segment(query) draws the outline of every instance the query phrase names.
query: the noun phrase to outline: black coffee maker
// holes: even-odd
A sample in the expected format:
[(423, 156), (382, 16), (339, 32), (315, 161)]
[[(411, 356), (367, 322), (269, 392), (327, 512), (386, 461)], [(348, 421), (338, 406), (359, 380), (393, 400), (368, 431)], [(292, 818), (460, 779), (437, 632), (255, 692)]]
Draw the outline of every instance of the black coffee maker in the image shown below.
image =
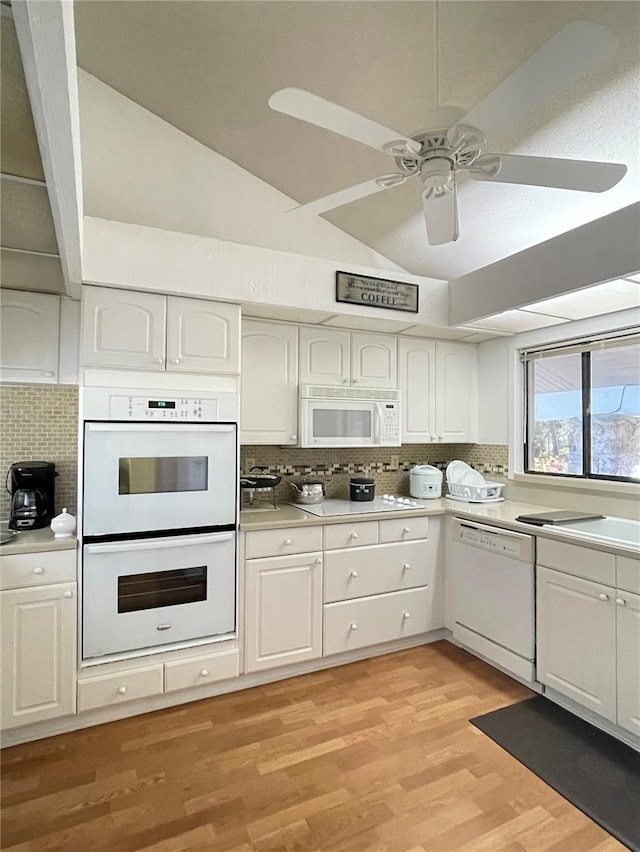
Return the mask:
[(7, 489), (12, 496), (9, 528), (15, 530), (24, 530), (41, 528), (47, 526), (55, 514), (55, 479), (58, 475), (53, 462), (38, 461), (17, 462), (10, 466), (7, 476)]

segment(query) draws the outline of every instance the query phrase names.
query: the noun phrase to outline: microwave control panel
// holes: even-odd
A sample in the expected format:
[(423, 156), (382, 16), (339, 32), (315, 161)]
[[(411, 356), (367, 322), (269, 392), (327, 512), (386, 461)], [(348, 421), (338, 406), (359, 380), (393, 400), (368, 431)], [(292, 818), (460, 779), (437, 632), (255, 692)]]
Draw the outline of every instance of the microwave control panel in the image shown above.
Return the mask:
[(399, 446), (400, 442), (400, 407), (398, 402), (380, 402), (381, 431), (381, 445)]
[(112, 395), (110, 401), (110, 417), (114, 420), (154, 421), (173, 422), (180, 421), (184, 422), (195, 421), (216, 421), (218, 417), (218, 400), (209, 398), (187, 397), (154, 398), (135, 396)]

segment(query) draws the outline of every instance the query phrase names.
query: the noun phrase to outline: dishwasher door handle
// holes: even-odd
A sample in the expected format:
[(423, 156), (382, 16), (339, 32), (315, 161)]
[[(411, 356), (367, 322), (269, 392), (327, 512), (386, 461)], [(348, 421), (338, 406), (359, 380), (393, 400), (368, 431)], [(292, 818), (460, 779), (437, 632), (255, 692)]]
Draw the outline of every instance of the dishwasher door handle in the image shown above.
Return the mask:
[(493, 526), (480, 523), (471, 522), (457, 518), (454, 520), (458, 526), (476, 531), (489, 533), (489, 534), (512, 538), (518, 540), (528, 540), (534, 537), (529, 534), (516, 532), (499, 526)]

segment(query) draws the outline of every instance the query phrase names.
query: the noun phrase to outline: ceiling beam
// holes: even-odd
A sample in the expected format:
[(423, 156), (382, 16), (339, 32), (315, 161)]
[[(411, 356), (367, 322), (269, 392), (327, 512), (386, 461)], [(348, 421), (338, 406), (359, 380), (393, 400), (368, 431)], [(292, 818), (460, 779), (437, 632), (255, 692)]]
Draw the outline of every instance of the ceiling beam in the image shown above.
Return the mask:
[(640, 203), (636, 203), (451, 281), (449, 292), (449, 321), (451, 325), (460, 325), (594, 285), (633, 275), (640, 270)]
[(83, 217), (79, 117), (73, 9), (73, 4), (67, 0), (13, 0), (12, 11), (40, 150), (67, 293), (74, 298), (80, 298)]

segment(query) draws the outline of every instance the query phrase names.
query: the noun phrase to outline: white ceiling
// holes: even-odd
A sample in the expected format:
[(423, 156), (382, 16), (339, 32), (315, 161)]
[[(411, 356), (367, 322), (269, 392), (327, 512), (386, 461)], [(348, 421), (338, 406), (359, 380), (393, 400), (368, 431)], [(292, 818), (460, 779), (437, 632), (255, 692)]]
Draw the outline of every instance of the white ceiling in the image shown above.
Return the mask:
[(75, 3), (78, 64), (110, 86), (297, 201), (305, 202), (394, 170), (394, 162), (382, 153), (268, 109), (268, 97), (286, 85), (308, 89), (408, 135), (423, 129), (425, 111), (438, 103), (472, 107), (567, 22), (582, 18), (604, 25), (620, 40), (615, 56), (546, 104), (503, 139), (490, 139), (494, 151), (624, 162), (630, 170), (620, 184), (605, 194), (595, 194), (463, 181), (459, 197), (461, 236), (457, 243), (431, 248), (426, 240), (421, 210), (420, 185), (413, 181), (326, 214), (326, 219), (412, 273), (449, 280), (639, 200), (640, 196), (640, 4), (629, 2), (453, 1), (349, 0), (243, 0), (200, 2), (189, 0), (81, 0)]

